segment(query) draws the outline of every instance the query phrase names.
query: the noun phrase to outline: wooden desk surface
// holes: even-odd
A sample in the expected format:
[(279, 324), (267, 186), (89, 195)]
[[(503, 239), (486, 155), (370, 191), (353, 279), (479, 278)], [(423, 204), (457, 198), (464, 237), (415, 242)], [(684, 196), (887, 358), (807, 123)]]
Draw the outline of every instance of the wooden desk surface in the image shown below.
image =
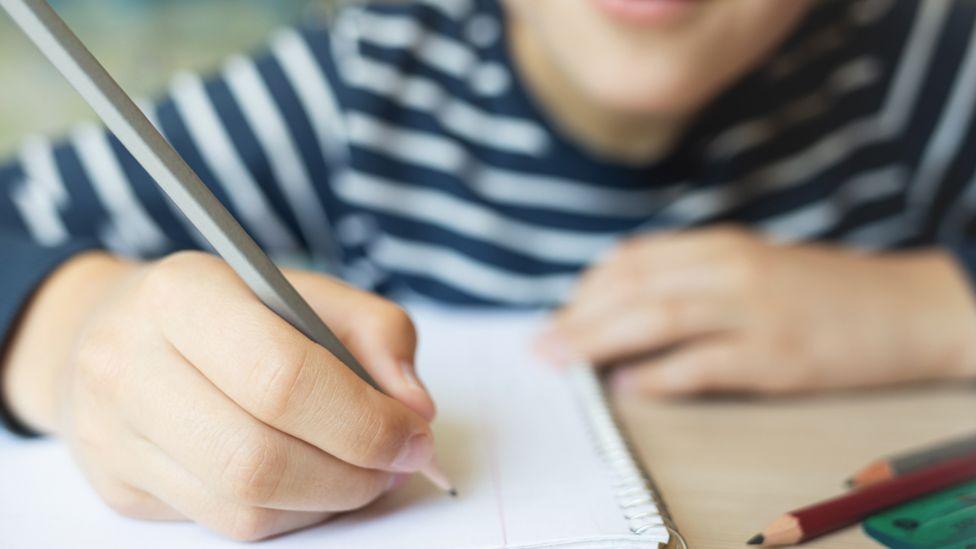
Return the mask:
[[(942, 386), (773, 400), (730, 400), (673, 402), (619, 401), (618, 408), (641, 457), (661, 490), (676, 522), (692, 549), (746, 548), (745, 541), (781, 513), (841, 493), (845, 477), (877, 457), (961, 434), (976, 432), (976, 388), (971, 384), (960, 387)], [(857, 527), (851, 527), (805, 546), (844, 549), (879, 547)]]

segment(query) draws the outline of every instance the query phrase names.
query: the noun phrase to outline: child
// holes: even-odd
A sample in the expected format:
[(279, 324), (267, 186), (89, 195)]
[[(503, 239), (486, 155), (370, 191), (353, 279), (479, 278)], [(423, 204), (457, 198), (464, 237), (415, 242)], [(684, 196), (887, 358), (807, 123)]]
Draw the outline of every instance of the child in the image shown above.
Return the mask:
[[(968, 282), (976, 263), (973, 235), (976, 57), (971, 3), (934, 0), (781, 1), (777, 0), (424, 0), (344, 9), (332, 30), (281, 33), (264, 56), (232, 59), (212, 80), (180, 75), (167, 98), (147, 109), (154, 122), (260, 243), (279, 257), (306, 251), (353, 284), (392, 298), (424, 297), (445, 303), (521, 307), (561, 305), (538, 349), (556, 363), (578, 356), (617, 366), (614, 383), (620, 390), (669, 395), (719, 391), (781, 392), (972, 376), (976, 373), (976, 315)], [(369, 502), (431, 461), (433, 403), (412, 369), (415, 338), (409, 319), (393, 304), (318, 273), (288, 271), (297, 287), (373, 373), (391, 397), (372, 390), (255, 300), (220, 260), (188, 249), (205, 248), (115, 139), (95, 127), (81, 127), (65, 142), (27, 141), (18, 160), (0, 169), (0, 333), (4, 334), (3, 392), (7, 421), (17, 432), (61, 435), (104, 500), (122, 513), (146, 519), (192, 519), (234, 538), (257, 539), (296, 529)]]

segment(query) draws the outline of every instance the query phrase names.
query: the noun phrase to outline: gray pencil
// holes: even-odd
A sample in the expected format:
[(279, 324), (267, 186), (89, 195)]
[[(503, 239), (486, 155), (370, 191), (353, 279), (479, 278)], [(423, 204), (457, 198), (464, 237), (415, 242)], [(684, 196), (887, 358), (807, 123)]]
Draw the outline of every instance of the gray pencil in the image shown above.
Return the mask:
[[(107, 126), (175, 204), (264, 304), (312, 340), (328, 350), (362, 379), (378, 390), (379, 386), (352, 354), (305, 301), (277, 267), (212, 193), (80, 40), (45, 0), (0, 0), (0, 4), (13, 20), (88, 103)], [(436, 485), (452, 494), (453, 489), (443, 472), (433, 463), (422, 472)]]
[(847, 481), (849, 486), (859, 488), (938, 464), (946, 461), (963, 457), (969, 455), (976, 454), (976, 434), (953, 439), (940, 444), (880, 459), (873, 462), (859, 471)]

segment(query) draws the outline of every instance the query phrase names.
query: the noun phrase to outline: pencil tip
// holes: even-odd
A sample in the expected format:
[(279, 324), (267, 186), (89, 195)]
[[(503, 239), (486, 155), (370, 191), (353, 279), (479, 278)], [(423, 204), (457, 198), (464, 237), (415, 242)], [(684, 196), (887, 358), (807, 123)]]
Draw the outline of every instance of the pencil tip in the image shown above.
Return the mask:
[(854, 478), (849, 478), (845, 480), (845, 484), (847, 488), (854, 488), (856, 485)]
[(447, 493), (453, 498), (457, 498), (458, 497), (458, 493), (456, 489), (452, 487), (452, 488), (449, 489)]
[(455, 491), (451, 482), (435, 460), (432, 460), (422, 472), (434, 485), (444, 492), (450, 494)]
[(765, 541), (764, 534), (757, 534), (747, 541), (747, 545), (761, 545)]

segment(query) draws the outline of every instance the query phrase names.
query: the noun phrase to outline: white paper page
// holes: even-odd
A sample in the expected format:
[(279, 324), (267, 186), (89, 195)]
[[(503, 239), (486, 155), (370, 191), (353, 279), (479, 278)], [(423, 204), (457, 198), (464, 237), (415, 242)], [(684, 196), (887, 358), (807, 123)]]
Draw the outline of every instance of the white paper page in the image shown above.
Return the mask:
[[(421, 337), (418, 368), (438, 404), (439, 412), (434, 428), (441, 463), (455, 482), (461, 496), (456, 500), (439, 493), (420, 477), (413, 478), (406, 486), (365, 509), (310, 529), (260, 544), (262, 548), (294, 547), (337, 548), (362, 547), (449, 548), (488, 548), (549, 545), (569, 541), (575, 547), (623, 547), (646, 542), (630, 533), (613, 496), (605, 467), (598, 458), (565, 377), (532, 359), (527, 347), (537, 324), (531, 316), (465, 315), (415, 310)], [(30, 442), (0, 438), (0, 529), (4, 546), (19, 547), (100, 547), (181, 548), (239, 546), (192, 524), (148, 523), (121, 518), (108, 509), (87, 485), (60, 443), (50, 441)]]

